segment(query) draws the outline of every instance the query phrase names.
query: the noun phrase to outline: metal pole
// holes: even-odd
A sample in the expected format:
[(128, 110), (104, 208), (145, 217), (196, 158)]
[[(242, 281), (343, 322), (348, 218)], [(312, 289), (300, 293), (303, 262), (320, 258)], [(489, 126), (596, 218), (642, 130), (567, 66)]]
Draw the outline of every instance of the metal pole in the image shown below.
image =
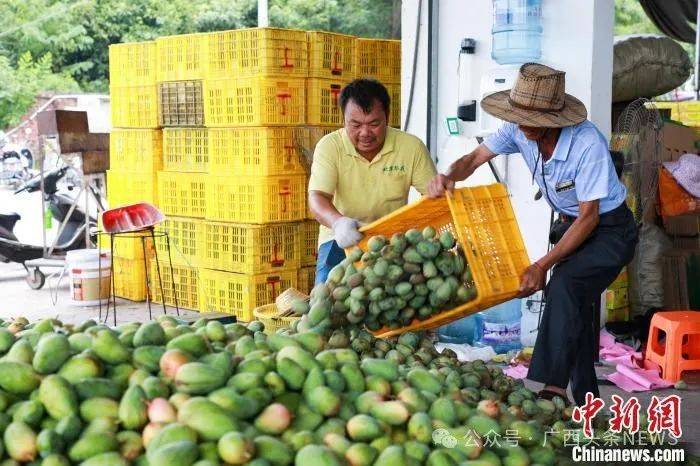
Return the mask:
[(698, 0), (697, 10), (696, 15), (696, 29), (695, 52), (695, 58), (694, 62), (695, 66), (694, 75), (694, 82), (695, 96), (696, 100), (700, 100), (700, 78), (699, 74), (700, 70), (700, 7), (700, 0)]
[(268, 6), (268, 0), (258, 0), (258, 27), (269, 27)]

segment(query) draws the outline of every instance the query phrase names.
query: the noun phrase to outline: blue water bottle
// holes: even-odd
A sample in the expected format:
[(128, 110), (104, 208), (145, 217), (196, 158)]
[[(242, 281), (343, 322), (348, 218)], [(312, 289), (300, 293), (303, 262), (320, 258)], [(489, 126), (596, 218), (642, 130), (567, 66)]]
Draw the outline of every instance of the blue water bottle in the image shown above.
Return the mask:
[(509, 64), (516, 64), (539, 60), (541, 58), (542, 16), (541, 0), (493, 0), (492, 56), (497, 63), (502, 65)]

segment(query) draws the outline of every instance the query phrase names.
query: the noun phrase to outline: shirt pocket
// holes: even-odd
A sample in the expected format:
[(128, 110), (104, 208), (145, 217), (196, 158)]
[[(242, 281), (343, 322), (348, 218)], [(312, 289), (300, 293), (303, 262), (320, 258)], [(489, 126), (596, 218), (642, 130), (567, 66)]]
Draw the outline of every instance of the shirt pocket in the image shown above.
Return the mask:
[(556, 193), (557, 199), (557, 203), (560, 208), (567, 209), (573, 208), (578, 206), (578, 200), (575, 188), (571, 188), (564, 191), (558, 192)]

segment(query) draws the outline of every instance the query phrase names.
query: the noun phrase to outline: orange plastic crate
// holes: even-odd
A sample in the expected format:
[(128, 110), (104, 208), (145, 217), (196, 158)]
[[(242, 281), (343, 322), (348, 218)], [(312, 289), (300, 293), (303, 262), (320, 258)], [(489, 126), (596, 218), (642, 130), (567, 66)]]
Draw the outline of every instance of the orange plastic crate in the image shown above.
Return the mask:
[(388, 337), (409, 331), (434, 328), (509, 300), (514, 298), (518, 293), (521, 275), (530, 264), (526, 249), (505, 187), (501, 184), (456, 189), (452, 195), (438, 199), (423, 199), (404, 207), (361, 229), (365, 236), (359, 246), (364, 249), (369, 238), (375, 235), (390, 237), (393, 233), (406, 231), (412, 228), (434, 227), (438, 232), (451, 231), (457, 238), (463, 249), (472, 274), (478, 296), (472, 301), (453, 309), (444, 311), (423, 321), (416, 319), (409, 326), (397, 329), (384, 328), (374, 332), (377, 336)]
[(110, 133), (110, 168), (117, 170), (137, 170), (147, 172), (156, 172), (162, 168), (162, 133), (160, 130), (144, 129), (123, 129), (113, 128)]
[(298, 288), (301, 292), (306, 294), (310, 294), (314, 286), (316, 274), (316, 266), (307, 266), (299, 269), (298, 276)]
[(301, 256), (301, 266), (308, 266), (315, 265), (317, 260), (318, 250), (319, 223), (315, 220), (307, 220), (300, 224)]
[(266, 223), (299, 221), (304, 219), (306, 215), (306, 179), (305, 175), (266, 177), (230, 177), (210, 175), (207, 180), (206, 203), (206, 220), (257, 224)]
[(156, 39), (157, 61), (157, 78), (158, 82), (171, 81), (204, 79), (206, 75), (208, 34), (204, 33), (169, 36)]
[(154, 84), (150, 85), (130, 86), (110, 86), (110, 104), (112, 127), (131, 128), (157, 128), (160, 126), (159, 121), (157, 86)]
[(358, 38), (356, 41), (356, 73), (357, 77), (372, 77), (384, 83), (400, 83), (401, 79), (401, 40), (386, 40), (380, 39)]
[[(149, 271), (150, 275), (151, 291), (154, 302), (162, 303), (164, 298), (166, 304), (172, 306), (177, 304), (178, 308), (193, 310), (200, 310), (199, 279), (199, 268), (173, 264), (172, 269), (168, 262), (151, 260), (151, 268)], [(162, 292), (159, 284), (159, 271), (162, 285)]]
[(339, 95), (343, 88), (348, 82), (341, 80), (311, 78), (307, 80), (307, 122), (309, 125), (338, 127), (343, 125), (343, 115), (339, 105)]
[(307, 37), (305, 31), (291, 30), (275, 28), (252, 28), (209, 33), (208, 42), (208, 60), (207, 75), (208, 79), (264, 75), (307, 77), (308, 69)]
[(304, 173), (304, 165), (302, 160), (305, 143), (306, 133), (302, 127), (252, 127), (250, 128), (212, 128), (208, 130), (209, 140), (209, 170), (210, 174), (245, 176), (266, 176), (299, 174)]
[(163, 163), (165, 170), (183, 172), (196, 172), (203, 173), (207, 171), (209, 162), (208, 133), (206, 129), (183, 128), (167, 128), (163, 130)]
[(200, 251), (199, 263), (207, 268), (249, 274), (272, 272), (300, 267), (299, 235), (299, 229), (297, 224), (289, 223), (283, 223), (260, 225), (205, 222), (203, 235), (204, 245)]
[(311, 31), (307, 32), (309, 44), (309, 77), (320, 78), (341, 78), (351, 80), (355, 77), (355, 37), (347, 35), (317, 31)]
[(156, 240), (156, 247), (159, 260), (168, 263), (168, 238), (170, 243), (170, 258), (174, 264), (192, 266), (200, 266), (199, 260), (204, 246), (204, 221), (200, 219), (187, 218), (183, 217), (168, 217), (164, 222), (158, 225), (158, 233), (167, 233), (167, 238), (163, 235), (157, 235)]
[(206, 175), (195, 173), (183, 173), (162, 171), (158, 173), (158, 181), (159, 207), (164, 214), (178, 216), (200, 218), (204, 217), (205, 213), (205, 191), (207, 191)]
[(109, 46), (109, 65), (110, 85), (119, 86), (135, 86), (151, 84), (155, 84), (156, 80), (156, 45), (154, 41), (141, 42), (120, 44), (113, 44)]
[(251, 77), (234, 79), (212, 79), (204, 81), (204, 106), (206, 127), (254, 126), (279, 126), (300, 125), (304, 124), (306, 119), (305, 110), (306, 101), (305, 90), (305, 82), (304, 78), (266, 77)]
[(156, 173), (148, 172), (112, 170), (107, 170), (107, 197), (109, 205), (112, 208), (144, 202), (155, 204), (157, 203), (157, 192)]
[(240, 320), (246, 322), (253, 320), (253, 309), (263, 305), (273, 303), (278, 295), (283, 291), (291, 287), (297, 287), (297, 270), (292, 270), (269, 274), (248, 275), (207, 269), (200, 269), (200, 292), (203, 312), (219, 312), (233, 314)]

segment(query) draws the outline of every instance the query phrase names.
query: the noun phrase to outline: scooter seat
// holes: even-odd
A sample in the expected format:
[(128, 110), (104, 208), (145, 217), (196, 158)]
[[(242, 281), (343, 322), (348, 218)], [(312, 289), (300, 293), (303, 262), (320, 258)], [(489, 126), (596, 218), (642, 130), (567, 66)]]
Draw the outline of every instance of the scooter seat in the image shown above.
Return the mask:
[(8, 212), (4, 213), (0, 212), (0, 222), (4, 222), (5, 221), (10, 222), (12, 225), (21, 219), (21, 215), (15, 212)]

